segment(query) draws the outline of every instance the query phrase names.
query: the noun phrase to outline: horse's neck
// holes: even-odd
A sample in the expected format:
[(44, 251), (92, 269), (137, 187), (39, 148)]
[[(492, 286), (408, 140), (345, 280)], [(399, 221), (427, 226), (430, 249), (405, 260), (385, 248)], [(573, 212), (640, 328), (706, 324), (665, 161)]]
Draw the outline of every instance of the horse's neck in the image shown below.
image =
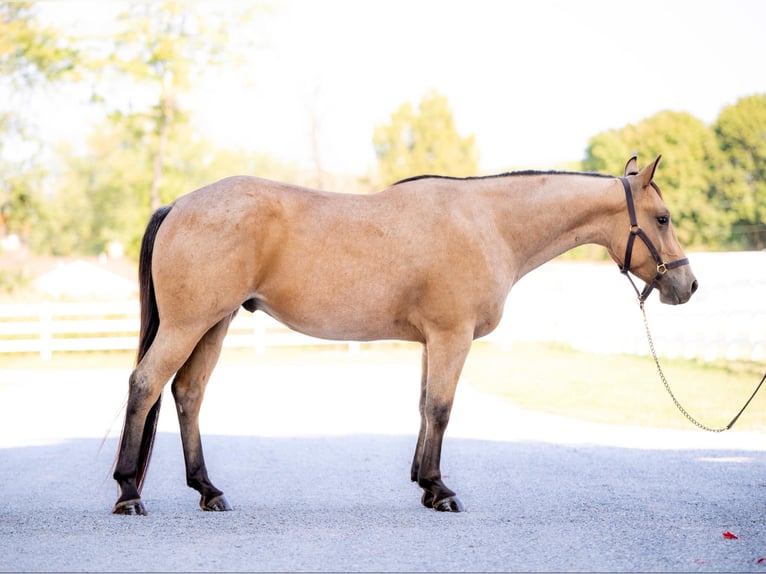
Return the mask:
[(507, 177), (502, 193), (505, 197), (496, 213), (499, 218), (498, 225), (511, 252), (518, 278), (555, 257), (575, 247), (588, 243), (595, 243), (607, 247), (615, 224), (615, 218), (624, 208), (624, 199), (620, 196), (616, 179), (573, 174), (541, 174), (542, 175)]

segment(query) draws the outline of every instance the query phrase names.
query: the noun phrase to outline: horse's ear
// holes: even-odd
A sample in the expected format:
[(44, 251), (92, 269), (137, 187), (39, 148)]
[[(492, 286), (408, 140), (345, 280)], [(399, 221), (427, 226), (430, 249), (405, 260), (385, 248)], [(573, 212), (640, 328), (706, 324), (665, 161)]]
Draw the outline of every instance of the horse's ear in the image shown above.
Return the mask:
[(634, 175), (638, 173), (639, 171), (637, 163), (637, 156), (633, 155), (628, 161), (625, 166), (624, 172), (624, 176)]
[(637, 175), (637, 177), (642, 187), (646, 187), (652, 182), (656, 168), (660, 161), (662, 156), (658, 155), (656, 159), (650, 164), (643, 168)]

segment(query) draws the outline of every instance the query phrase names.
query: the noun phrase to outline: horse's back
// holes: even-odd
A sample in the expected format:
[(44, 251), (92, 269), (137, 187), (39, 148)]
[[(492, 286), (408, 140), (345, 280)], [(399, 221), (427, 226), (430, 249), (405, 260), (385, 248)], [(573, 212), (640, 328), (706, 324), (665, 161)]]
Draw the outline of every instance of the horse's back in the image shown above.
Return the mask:
[(451, 322), (471, 304), (470, 288), (485, 289), (490, 272), (481, 252), (469, 201), (460, 201), (460, 195), (447, 190), (433, 191), (420, 185), (396, 186), (372, 195), (324, 192), (252, 177), (238, 176), (217, 182), (177, 199), (156, 245), (155, 280), (170, 305), (179, 298), (193, 299), (192, 305), (221, 315), (247, 301), (249, 309), (260, 308), (296, 329), (323, 338), (367, 340), (385, 338), (422, 339), (422, 323), (437, 320)]

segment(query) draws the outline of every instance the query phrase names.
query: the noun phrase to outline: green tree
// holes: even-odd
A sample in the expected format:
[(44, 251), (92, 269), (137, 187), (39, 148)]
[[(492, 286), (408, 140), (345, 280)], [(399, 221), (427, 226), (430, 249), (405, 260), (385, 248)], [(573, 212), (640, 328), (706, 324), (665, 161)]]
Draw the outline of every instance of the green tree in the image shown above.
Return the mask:
[(723, 208), (732, 215), (731, 238), (732, 244), (742, 248), (755, 249), (766, 249), (766, 93), (742, 98), (734, 104), (723, 109), (713, 127), (724, 159), (716, 181), (716, 188), (724, 199)]
[(118, 18), (122, 28), (115, 38), (113, 56), (109, 59), (107, 70), (129, 80), (133, 89), (150, 104), (135, 111), (113, 110), (112, 121), (120, 123), (147, 147), (149, 163), (146, 167), (151, 174), (147, 209), (154, 210), (175, 197), (172, 182), (164, 181), (168, 164), (175, 162), (180, 150), (170, 147), (170, 141), (181, 142), (175, 133), (182, 130), (189, 120), (189, 114), (182, 109), (181, 99), (192, 87), (193, 79), (204, 73), (205, 69), (220, 63), (223, 53), (232, 56), (232, 49), (228, 46), (229, 32), (228, 21), (235, 21), (240, 25), (252, 16), (253, 8), (247, 7), (229, 15), (207, 9), (192, 9), (180, 2), (149, 3), (134, 3)]
[[(184, 96), (194, 88), (194, 80), (225, 58), (227, 62), (236, 61), (239, 53), (229, 48), (229, 42), (238, 49), (249, 42), (236, 39), (253, 35), (240, 28), (229, 30), (228, 21), (243, 23), (252, 12), (252, 7), (223, 5), (230, 14), (207, 7), (199, 9), (175, 2), (132, 4), (117, 18), (118, 29), (114, 36), (105, 40), (89, 39), (96, 53), (109, 53), (93, 66), (98, 72), (94, 102), (105, 103), (107, 119), (90, 134), (87, 154), (80, 157), (64, 146), (58, 153), (67, 166), (65, 173), (54, 183), (52, 196), (45, 206), (46, 224), (37, 227), (32, 243), (40, 250), (58, 254), (101, 253), (111, 241), (121, 241), (129, 255), (135, 255), (147, 220), (153, 209), (213, 180), (234, 173), (246, 173), (253, 159), (234, 152), (220, 152), (195, 134), (191, 126), (191, 115), (182, 107)], [(229, 173), (220, 172), (223, 164)]]
[(410, 103), (403, 104), (392, 114), (390, 123), (375, 127), (373, 141), (378, 163), (378, 175), (384, 184), (390, 184), (410, 176), (426, 174), (461, 176), (475, 175), (478, 169), (478, 155), (473, 134), (463, 137), (458, 132), (446, 97), (433, 91), (425, 95), (416, 110)]
[(8, 83), (17, 88), (33, 86), (45, 81), (50, 81), (64, 78), (73, 72), (78, 58), (78, 52), (61, 32), (52, 28), (42, 26), (37, 19), (34, 2), (0, 2), (0, 72), (4, 83)]
[(41, 206), (40, 191), (45, 173), (35, 158), (43, 144), (32, 135), (22, 111), (31, 89), (40, 89), (52, 82), (70, 79), (74, 76), (80, 53), (72, 47), (70, 39), (55, 29), (42, 26), (37, 19), (35, 3), (30, 2), (1, 2), (0, 7), (0, 96), (5, 102), (0, 112), (0, 172), (4, 175), (0, 180), (0, 238), (12, 232), (25, 236), (40, 214)]
[(626, 161), (631, 155), (638, 155), (640, 164), (646, 163), (661, 154), (663, 158), (657, 173), (657, 181), (673, 214), (675, 228), (681, 244), (688, 248), (708, 248), (720, 246), (727, 239), (730, 216), (720, 207), (723, 200), (714, 184), (716, 171), (722, 160), (713, 131), (701, 121), (688, 113), (663, 111), (634, 125), (630, 124), (620, 130), (610, 130), (596, 135), (589, 140), (583, 170), (621, 175)]
[[(86, 155), (76, 155), (66, 148), (59, 149), (59, 155), (66, 164), (67, 170), (56, 180), (54, 193), (46, 203), (46, 222), (30, 240), (37, 251), (48, 251), (55, 255), (96, 254), (103, 253), (110, 241), (119, 240), (129, 249), (140, 240), (140, 234), (149, 214), (148, 204), (150, 173), (140, 167), (150, 162), (149, 150), (126, 125), (108, 121), (95, 129), (88, 139), (88, 149)], [(57, 238), (51, 244), (50, 238)]]
[[(55, 194), (45, 205), (47, 209), (46, 225), (38, 227), (31, 240), (42, 250), (53, 237), (57, 240), (47, 249), (58, 255), (103, 253), (112, 241), (120, 241), (131, 258), (137, 256), (141, 238), (148, 218), (152, 176), (150, 170), (135, 167), (151, 165), (151, 147), (126, 124), (106, 120), (89, 136), (87, 152), (83, 157), (63, 148), (59, 153), (69, 167), (56, 183)], [(276, 179), (288, 179), (288, 174), (295, 173), (295, 168), (276, 161), (265, 155), (227, 149), (216, 149), (213, 144), (199, 137), (189, 124), (180, 124), (170, 133), (167, 146), (173, 151), (173, 160), (164, 168), (163, 191), (174, 198), (224, 177), (236, 174), (255, 174)]]

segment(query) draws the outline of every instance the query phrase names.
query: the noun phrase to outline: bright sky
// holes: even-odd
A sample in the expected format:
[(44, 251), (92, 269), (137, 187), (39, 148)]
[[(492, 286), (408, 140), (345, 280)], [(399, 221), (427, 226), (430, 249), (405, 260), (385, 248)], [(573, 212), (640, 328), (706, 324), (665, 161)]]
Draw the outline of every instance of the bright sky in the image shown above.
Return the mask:
[[(392, 113), (406, 100), (415, 103), (431, 88), (447, 96), (461, 134), (475, 133), (483, 173), (526, 167), (546, 168), (558, 162), (583, 159), (588, 139), (601, 131), (635, 123), (664, 109), (688, 112), (711, 124), (722, 108), (749, 94), (766, 92), (766, 3), (761, 0), (527, 0), (368, 0), (276, 0), (271, 16), (260, 18), (265, 48), (253, 51), (244, 67), (219, 74), (215, 81), (201, 81), (190, 100), (201, 130), (220, 144), (262, 151), (279, 158), (311, 165), (310, 116), (317, 112), (321, 161), (326, 170), (364, 175), (376, 163), (371, 141), (374, 126), (388, 121)], [(46, 7), (62, 26), (84, 29), (120, 6), (108, 3), (63, 2)], [(73, 139), (82, 131), (82, 104), (60, 102), (41, 116), (53, 137)]]

